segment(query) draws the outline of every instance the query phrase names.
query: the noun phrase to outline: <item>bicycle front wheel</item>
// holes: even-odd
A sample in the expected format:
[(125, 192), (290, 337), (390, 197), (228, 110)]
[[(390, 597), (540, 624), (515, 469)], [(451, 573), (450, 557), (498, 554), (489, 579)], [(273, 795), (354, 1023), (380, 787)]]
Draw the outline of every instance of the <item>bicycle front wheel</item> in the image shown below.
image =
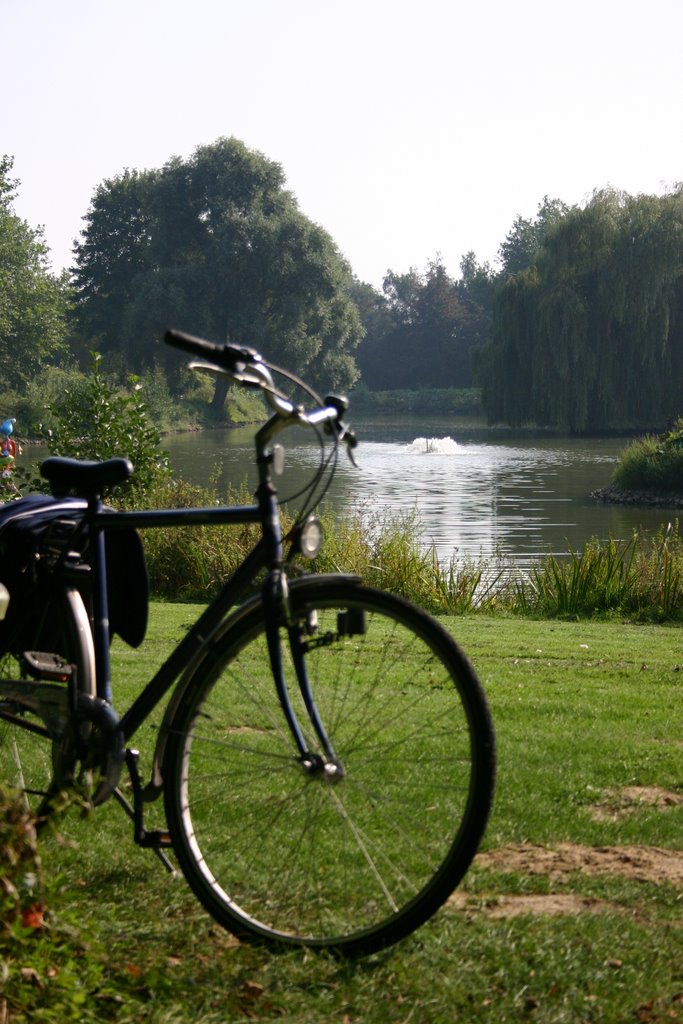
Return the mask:
[[(61, 762), (61, 739), (50, 732), (41, 717), (13, 699), (0, 695), (0, 779), (18, 792), (25, 807), (42, 823), (50, 814), (53, 799), (60, 788)], [(76, 668), (78, 691), (88, 694), (95, 693), (95, 673), (92, 635), (88, 615), (80, 594), (75, 588), (68, 587), (59, 592), (51, 594), (35, 612), (35, 631), (31, 639), (35, 650), (59, 655)], [(19, 657), (9, 653), (0, 659), (0, 674), (2, 678), (18, 680), (20, 676)]]
[[(264, 608), (259, 601), (211, 646), (186, 689), (171, 725), (164, 770), (166, 811), (176, 853), (188, 882), (211, 915), (241, 938), (331, 949), (349, 955), (365, 955), (393, 943), (418, 927), (446, 900), (465, 873), (480, 843), (491, 804), (494, 774), (494, 738), (487, 705), (471, 666), (448, 633), (426, 613), (401, 599), (342, 578), (308, 578), (291, 584), (292, 616), (304, 638), (305, 660), (315, 702), (342, 769), (336, 773), (306, 771), (276, 697), (264, 631)], [(298, 689), (284, 628), (281, 645), (292, 702)], [(312, 752), (320, 748), (301, 699), (295, 709)]]

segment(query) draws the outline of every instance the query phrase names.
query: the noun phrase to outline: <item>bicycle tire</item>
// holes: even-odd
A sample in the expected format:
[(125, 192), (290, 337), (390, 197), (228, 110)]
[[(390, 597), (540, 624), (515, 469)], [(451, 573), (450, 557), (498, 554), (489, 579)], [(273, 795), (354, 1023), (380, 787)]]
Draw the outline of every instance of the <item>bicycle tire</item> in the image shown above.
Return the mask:
[[(22, 802), (40, 824), (44, 824), (52, 812), (55, 797), (62, 787), (62, 747), (60, 738), (48, 734), (45, 724), (39, 715), (11, 700), (0, 698), (0, 777), (10, 788), (18, 793)], [(32, 640), (33, 649), (59, 655), (76, 666), (78, 691), (92, 696), (95, 692), (95, 669), (93, 643), (89, 618), (80, 593), (76, 588), (68, 586), (50, 595), (36, 612), (36, 628)], [(0, 662), (2, 678), (17, 679), (21, 677), (18, 657), (7, 653)]]
[[(311, 624), (314, 610), (318, 627), (306, 656), (314, 698), (345, 772), (338, 781), (305, 772), (277, 701), (264, 635), (264, 608), (259, 600), (222, 635), (213, 639), (186, 687), (170, 725), (164, 767), (165, 806), (175, 852), (189, 885), (211, 916), (241, 939), (330, 950), (351, 957), (379, 951), (409, 934), (435, 913), (462, 879), (482, 839), (492, 801), (495, 769), (494, 735), (486, 700), (470, 664), (451, 636), (433, 618), (407, 601), (341, 577), (308, 577), (290, 584), (293, 619)], [(365, 631), (354, 633), (348, 622), (365, 623)], [(295, 687), (291, 665), (287, 671), (291, 698)], [(307, 720), (303, 709), (296, 708), (302, 727)]]

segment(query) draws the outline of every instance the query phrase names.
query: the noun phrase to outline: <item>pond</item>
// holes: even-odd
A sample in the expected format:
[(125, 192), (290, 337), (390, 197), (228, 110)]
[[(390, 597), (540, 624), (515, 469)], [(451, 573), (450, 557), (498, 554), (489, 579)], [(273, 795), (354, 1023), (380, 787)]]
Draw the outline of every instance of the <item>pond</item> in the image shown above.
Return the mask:
[[(417, 514), (424, 543), (435, 545), (439, 559), (492, 557), (498, 552), (511, 556), (521, 568), (542, 555), (579, 549), (591, 537), (628, 539), (636, 529), (654, 533), (677, 514), (672, 510), (608, 505), (591, 498), (591, 492), (606, 485), (629, 437), (568, 438), (489, 431), (471, 420), (419, 418), (353, 422), (359, 439), (356, 469), (342, 451), (328, 499), (341, 513)], [(187, 481), (205, 485), (213, 478), (221, 486), (247, 484), (252, 491), (256, 481), (253, 463), (253, 427), (176, 434), (162, 440), (175, 471)], [(308, 431), (290, 430), (282, 436), (286, 449), (286, 466), (281, 492), (285, 497), (297, 494), (318, 466), (319, 453)], [(21, 462), (45, 458), (43, 449), (28, 447)], [(295, 498), (290, 506), (300, 507)]]
[[(672, 511), (607, 505), (590, 497), (592, 491), (608, 484), (619, 454), (629, 440), (624, 437), (585, 439), (493, 433), (468, 420), (437, 421), (422, 418), (354, 423), (359, 440), (356, 469), (342, 452), (329, 499), (341, 512), (417, 513), (425, 543), (433, 543), (442, 562), (458, 557), (490, 557), (499, 551), (512, 556), (521, 567), (541, 555), (580, 548), (587, 539), (629, 538), (634, 530), (655, 531), (675, 515)], [(186, 479), (202, 484), (219, 474), (221, 483), (254, 485), (255, 476), (252, 470), (253, 427), (177, 435), (163, 440), (175, 470)], [(284, 436), (286, 463), (283, 492), (290, 495), (297, 492), (316, 466), (318, 456), (307, 432), (289, 431)]]

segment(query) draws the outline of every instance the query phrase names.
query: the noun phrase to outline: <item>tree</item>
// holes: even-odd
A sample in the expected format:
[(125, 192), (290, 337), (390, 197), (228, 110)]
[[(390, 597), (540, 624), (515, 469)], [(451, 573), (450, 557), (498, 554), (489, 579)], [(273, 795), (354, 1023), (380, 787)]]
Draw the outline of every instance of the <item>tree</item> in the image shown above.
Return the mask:
[(504, 241), (499, 248), (498, 256), (502, 266), (504, 275), (516, 274), (531, 267), (535, 261), (547, 236), (569, 211), (569, 207), (559, 199), (551, 199), (547, 195), (539, 205), (536, 219), (532, 220), (518, 216), (515, 220)]
[(492, 343), (482, 357), (481, 372), (485, 382), (483, 399), (489, 418), (515, 425), (532, 422), (578, 433), (627, 428), (656, 429), (679, 416), (683, 399), (683, 188), (664, 196), (632, 196), (612, 190), (597, 191), (585, 207), (567, 210), (544, 235), (530, 267), (507, 277), (496, 294)]
[[(157, 361), (167, 366), (172, 380), (180, 363), (159, 346), (164, 329), (172, 325), (210, 338), (257, 347), (268, 358), (289, 366), (325, 387), (348, 388), (358, 375), (352, 354), (363, 332), (357, 310), (350, 297), (351, 272), (328, 234), (301, 213), (292, 194), (286, 190), (282, 167), (233, 138), (223, 138), (211, 145), (199, 147), (187, 162), (175, 157), (157, 171), (130, 171), (104, 182), (94, 195), (80, 243), (75, 248), (78, 327), (91, 344), (105, 352), (123, 351), (129, 368), (138, 372)], [(224, 381), (217, 383), (215, 404), (221, 408), (225, 397)]]
[(480, 264), (471, 250), (462, 258), (460, 266), (461, 278), (457, 285), (462, 307), (459, 327), (461, 342), (468, 353), (473, 381), (479, 383), (478, 364), (481, 351), (491, 341), (491, 336), (494, 302), (498, 279), (488, 263)]
[(12, 157), (4, 156), (0, 162), (0, 358), (2, 362), (4, 384), (22, 391), (43, 364), (65, 349), (69, 292), (66, 280), (52, 275), (49, 268), (48, 249), (43, 241), (41, 229), (33, 229), (13, 212), (13, 202), (19, 182), (10, 177), (13, 165)]
[(352, 293), (358, 304), (366, 334), (357, 354), (363, 382), (374, 389), (466, 388), (472, 385), (472, 355), (476, 347), (485, 343), (489, 337), (493, 288), (493, 279), (487, 265), (479, 267), (473, 254), (468, 254), (467, 269), (471, 273), (467, 280), (452, 280), (438, 255), (421, 275), (414, 267), (402, 275), (389, 270), (384, 280), (382, 293), (357, 282)]

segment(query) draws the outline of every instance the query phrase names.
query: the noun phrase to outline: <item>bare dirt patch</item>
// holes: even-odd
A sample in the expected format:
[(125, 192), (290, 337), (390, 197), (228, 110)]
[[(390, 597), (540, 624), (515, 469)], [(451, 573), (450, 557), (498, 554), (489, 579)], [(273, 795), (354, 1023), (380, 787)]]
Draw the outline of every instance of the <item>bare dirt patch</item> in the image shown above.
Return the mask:
[(596, 913), (619, 910), (619, 908), (605, 901), (567, 893), (508, 895), (493, 896), (484, 898), (477, 898), (463, 892), (455, 892), (447, 901), (450, 907), (472, 913), (481, 912), (492, 919), (515, 917), (529, 914), (554, 916), (561, 915), (572, 915), (584, 913)]
[(635, 786), (624, 788), (620, 790), (609, 790), (602, 794), (600, 802), (592, 807), (590, 813), (593, 818), (600, 821), (622, 819), (631, 815), (644, 808), (651, 808), (664, 812), (679, 806), (683, 805), (683, 794), (670, 792), (657, 787)]
[(532, 844), (521, 844), (479, 854), (475, 861), (475, 866), (524, 874), (546, 875), (553, 881), (565, 882), (570, 875), (578, 872), (596, 875), (609, 875), (658, 884), (666, 882), (683, 887), (683, 851), (645, 846), (590, 847), (578, 844), (561, 843), (551, 848)]
[[(667, 882), (677, 887), (683, 887), (683, 851), (644, 846), (604, 847), (591, 847), (578, 844), (561, 843), (551, 848), (532, 844), (510, 846), (477, 855), (473, 867), (531, 875), (546, 875), (553, 883), (566, 884), (575, 873), (605, 875), (658, 884)], [(620, 912), (624, 909), (607, 901), (565, 892), (544, 894), (498, 895), (477, 895), (457, 890), (448, 900), (450, 908), (470, 913), (483, 913), (492, 918), (509, 918), (528, 914), (545, 915)]]

